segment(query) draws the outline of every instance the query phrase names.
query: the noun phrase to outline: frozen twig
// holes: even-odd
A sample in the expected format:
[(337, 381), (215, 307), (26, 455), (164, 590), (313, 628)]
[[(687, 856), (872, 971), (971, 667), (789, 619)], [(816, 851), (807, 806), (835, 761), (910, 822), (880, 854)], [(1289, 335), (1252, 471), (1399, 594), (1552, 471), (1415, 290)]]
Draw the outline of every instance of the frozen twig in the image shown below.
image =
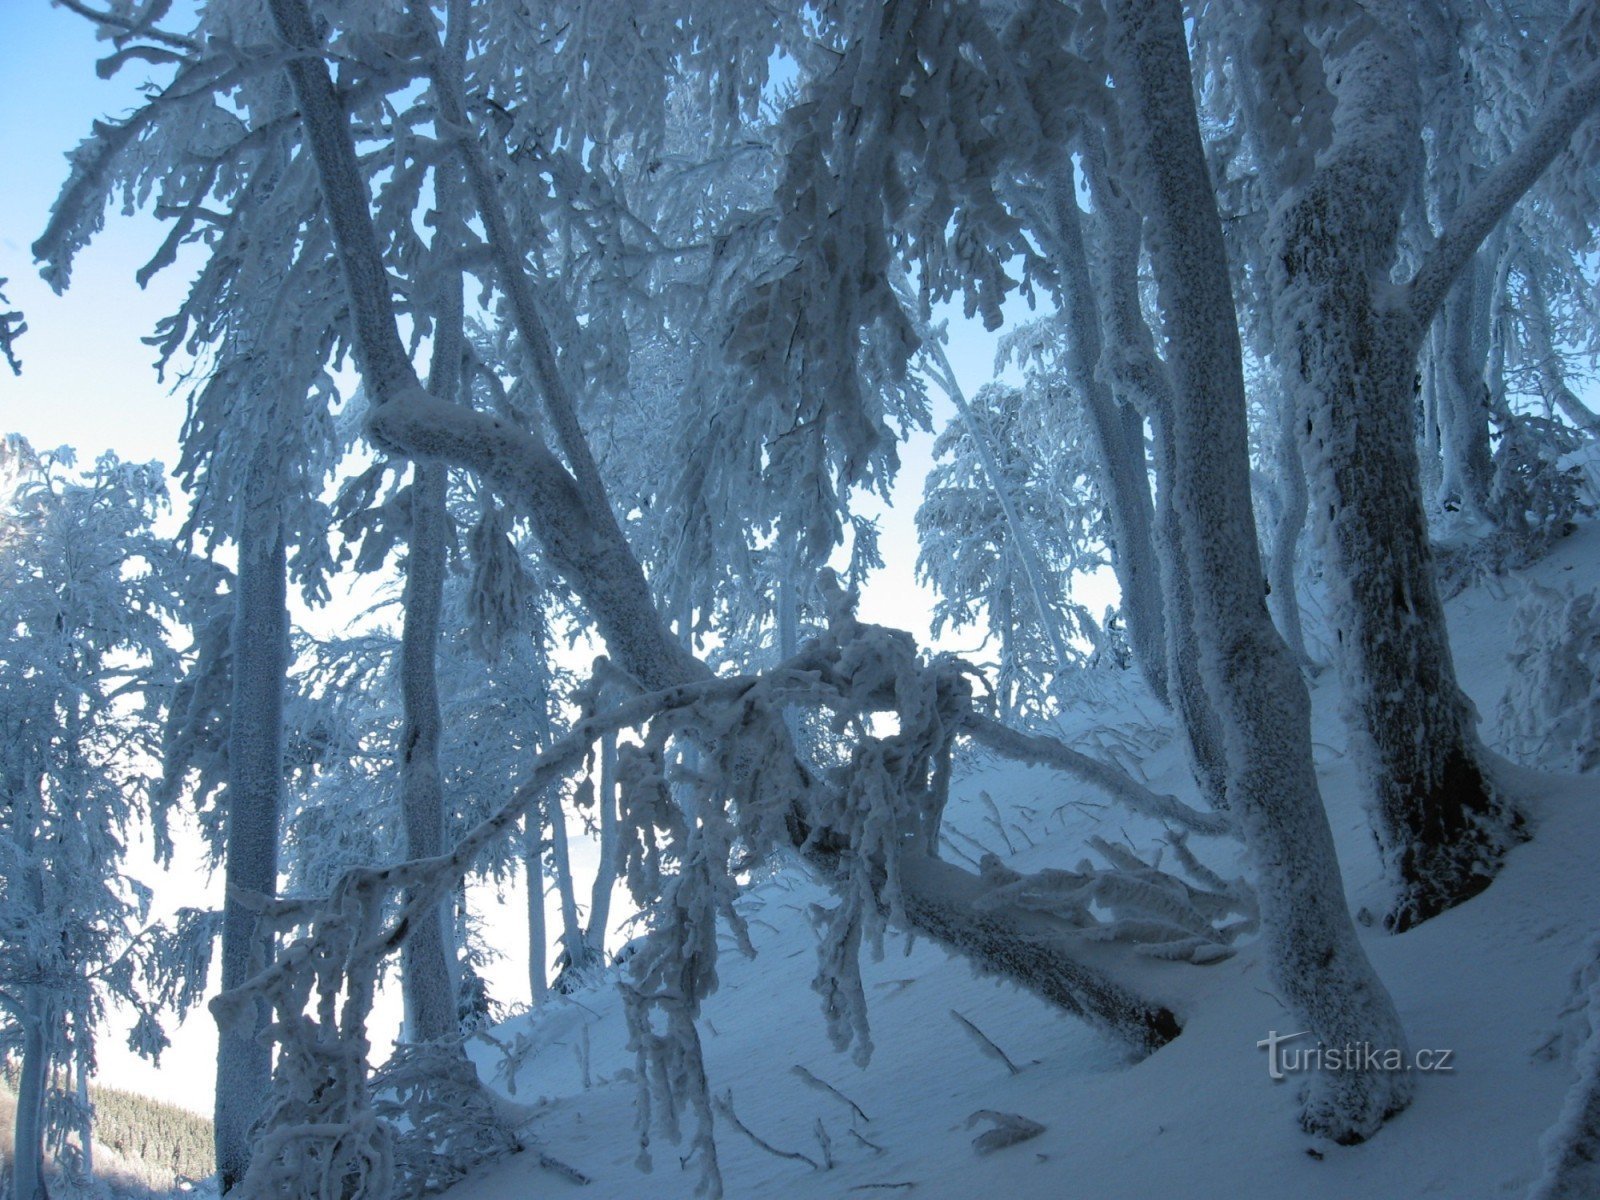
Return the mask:
[(1021, 1069), (988, 1037), (969, 1019), (953, 1008), (949, 1013), (969, 1034), (983, 1052), (1003, 1063), (1013, 1075), (1020, 1074)]
[(819, 1078), (801, 1065), (795, 1064), (790, 1070), (809, 1086), (829, 1094), (852, 1110), (855, 1116), (865, 1123), (870, 1123), (870, 1119), (856, 1103), (832, 1085)]

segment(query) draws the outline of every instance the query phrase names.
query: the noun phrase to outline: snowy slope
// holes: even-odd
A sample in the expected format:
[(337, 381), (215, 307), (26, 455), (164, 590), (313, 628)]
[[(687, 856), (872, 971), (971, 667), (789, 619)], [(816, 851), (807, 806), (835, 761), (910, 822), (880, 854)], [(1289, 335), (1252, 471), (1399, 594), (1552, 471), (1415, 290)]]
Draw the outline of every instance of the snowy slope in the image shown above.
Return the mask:
[[(829, 1048), (810, 982), (814, 962), (804, 906), (825, 896), (794, 869), (759, 884), (745, 900), (759, 956), (747, 962), (730, 947), (701, 1030), (713, 1092), (729, 1091), (739, 1120), (772, 1146), (816, 1163), (769, 1154), (719, 1118), (718, 1147), (729, 1197), (1129, 1197), (1501, 1197), (1521, 1194), (1536, 1172), (1538, 1138), (1554, 1118), (1571, 1077), (1561, 1023), (1582, 946), (1600, 922), (1600, 779), (1550, 776), (1507, 766), (1506, 779), (1523, 794), (1537, 832), (1485, 895), (1399, 938), (1367, 929), (1366, 948), (1398, 1004), (1414, 1047), (1453, 1051), (1453, 1072), (1420, 1076), (1415, 1103), (1368, 1144), (1350, 1149), (1315, 1143), (1296, 1129), (1294, 1082), (1272, 1083), (1258, 1039), (1292, 1030), (1252, 946), (1219, 966), (1150, 965), (1165, 994), (1182, 994), (1185, 1034), (1153, 1057), (1128, 1067), (1117, 1047), (1028, 994), (984, 978), (925, 943), (896, 943), (865, 972), (877, 1052), (864, 1070)], [(692, 1196), (697, 1174), (662, 1137), (652, 1135), (653, 1173), (639, 1172), (631, 1064), (615, 993), (601, 987), (500, 1027), (493, 1036), (517, 1057), (516, 1100), (533, 1105), (526, 1131), (541, 1150), (593, 1179), (580, 1189), (524, 1153), (450, 1192), (458, 1200), (577, 1194), (598, 1200)], [(1009, 819), (1018, 869), (1075, 865), (1090, 832), (1148, 847), (1152, 827), (1099, 806), (1101, 798), (1047, 772), (1001, 764), (977, 770), (957, 789), (948, 822), (993, 849), (1004, 850), (979, 791), (987, 791)], [(1345, 746), (1332, 671), (1316, 684), (1316, 738), (1326, 797), (1353, 908), (1381, 908), (1376, 860)], [(1449, 606), (1459, 674), (1483, 713), (1491, 715), (1505, 686), (1506, 631), (1522, 587), (1506, 580), (1466, 591)], [(1600, 527), (1586, 526), (1528, 574), (1546, 583), (1594, 586), (1600, 555)], [(980, 1109), (1016, 1113), (1047, 1126), (1039, 1137), (983, 1157), (975, 1152), (967, 1119)], [(1158, 787), (1188, 792), (1176, 750), (1166, 746), (1144, 764)], [(952, 1008), (971, 1020), (1021, 1069), (1015, 1074), (956, 1022)], [(849, 1097), (864, 1116), (793, 1071), (797, 1064)], [(483, 1044), (476, 1052), (487, 1077), (505, 1053)], [(1227, 872), (1229, 851), (1212, 845), (1212, 864)]]

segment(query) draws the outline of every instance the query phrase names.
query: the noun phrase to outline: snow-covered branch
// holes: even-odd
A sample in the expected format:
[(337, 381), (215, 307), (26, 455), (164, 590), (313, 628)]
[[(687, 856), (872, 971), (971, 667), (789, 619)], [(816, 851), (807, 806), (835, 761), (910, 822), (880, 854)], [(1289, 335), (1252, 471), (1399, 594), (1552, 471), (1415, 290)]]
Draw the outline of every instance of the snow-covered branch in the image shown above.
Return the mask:
[(1600, 103), (1600, 62), (1596, 62), (1552, 99), (1514, 151), (1501, 161), (1479, 183), (1423, 259), (1404, 292), (1404, 301), (1419, 329), (1429, 324), (1449, 289), (1491, 231), (1520, 200)]

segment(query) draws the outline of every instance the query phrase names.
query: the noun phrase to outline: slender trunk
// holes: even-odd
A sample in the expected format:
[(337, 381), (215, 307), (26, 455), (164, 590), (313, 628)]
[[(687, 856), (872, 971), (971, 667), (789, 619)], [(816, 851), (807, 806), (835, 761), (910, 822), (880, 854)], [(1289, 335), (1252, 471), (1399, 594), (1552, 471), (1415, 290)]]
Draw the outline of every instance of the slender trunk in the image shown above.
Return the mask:
[(1484, 310), (1484, 265), (1481, 253), (1447, 298), (1443, 314), (1443, 379), (1446, 385), (1439, 398), (1443, 468), (1440, 498), (1445, 508), (1458, 508), (1474, 521), (1490, 524), (1488, 503), (1493, 471), (1489, 437), (1489, 404), (1484, 372), (1486, 351), (1480, 318)]
[(552, 789), (545, 795), (546, 817), (550, 831), (547, 847), (552, 874), (556, 884), (562, 921), (563, 959), (568, 969), (585, 966), (587, 946), (577, 911), (574, 881), (571, 867), (565, 816), (559, 789)]
[(548, 939), (544, 906), (545, 888), (543, 868), (542, 804), (530, 811), (524, 819), (524, 865), (528, 881), (529, 973), (531, 1003), (537, 1007), (548, 995)]
[(45, 1099), (48, 1073), (48, 1040), (49, 1004), (43, 987), (31, 986), (24, 990), (22, 1020), (22, 1058), (14, 1126), (12, 1176), (14, 1200), (47, 1200), (48, 1193), (44, 1181)]
[(1414, 309), (1376, 299), (1393, 291), (1387, 282), (1398, 236), (1403, 187), (1420, 152), (1407, 35), (1375, 21), (1369, 34), (1340, 50), (1335, 139), (1311, 181), (1275, 214), (1273, 232), (1275, 320), (1306, 420), (1304, 451), (1319, 532), (1331, 551), (1330, 598), (1339, 647), (1338, 664), (1369, 791), (1372, 817), (1396, 896), (1387, 924), (1401, 930), (1450, 907), (1488, 886), (1507, 843), (1510, 819), (1483, 769), (1472, 709), (1456, 681), (1426, 530), (1411, 414), (1414, 371), (1424, 332)]
[[(400, 770), (403, 821), (407, 858), (433, 857), (443, 852), (445, 827), (442, 779), (439, 758), (442, 722), (436, 670), (436, 662), (446, 562), (449, 517), (446, 508), (447, 469), (441, 463), (417, 463), (411, 493), (412, 521), (404, 596), (404, 624), (399, 655), (403, 711)], [(431, 1042), (449, 1038), (459, 1031), (454, 979), (449, 962), (454, 944), (444, 904), (418, 923), (402, 950), (402, 985), (408, 1041)]]
[[(445, 850), (445, 810), (440, 755), (442, 721), (437, 674), (437, 659), (451, 523), (447, 505), (448, 471), (443, 463), (417, 462), (411, 493), (411, 525), (403, 600), (404, 620), (400, 651), (400, 673), (403, 707), (400, 772), (406, 855), (412, 859), (436, 856)], [(422, 920), (402, 949), (402, 985), (408, 1041), (437, 1042), (460, 1032), (455, 963), (456, 944), (446, 906), (440, 904), (430, 918)], [(449, 271), (436, 303), (428, 389), (439, 399), (455, 402), (462, 377), (463, 284), (458, 271)], [(435, 174), (438, 212), (436, 240), (444, 251), (461, 244), (465, 229), (458, 229), (460, 183), (453, 165), (445, 164)]]
[(1424, 339), (1418, 369), (1420, 387), (1417, 408), (1420, 425), (1414, 437), (1420, 459), (1419, 480), (1425, 502), (1425, 513), (1436, 512), (1443, 485), (1443, 453), (1440, 428), (1440, 397), (1443, 386), (1442, 378), (1443, 340), (1442, 322), (1436, 322)]
[[(1313, 766), (1309, 698), (1304, 681), (1265, 609), (1251, 503), (1243, 370), (1227, 260), (1195, 111), (1181, 5), (1175, 0), (1119, 0), (1109, 6), (1113, 70), (1143, 198), (1175, 386), (1172, 429), (1175, 505), (1193, 587), (1203, 676), (1224, 721), (1229, 804), (1256, 864), (1263, 933), (1273, 980), (1294, 1017), (1326, 1044), (1362, 1043), (1399, 1049), (1405, 1043), (1397, 1013), (1359, 944), (1349, 913)], [(1401, 1073), (1360, 1070), (1316, 1075), (1301, 1117), (1307, 1129), (1346, 1143), (1368, 1137), (1409, 1099), (1409, 1081)]]
[[(272, 958), (272, 937), (265, 925), (258, 929), (255, 913), (238, 900), (238, 892), (272, 896), (276, 891), (283, 760), (282, 728), (285, 681), (289, 662), (285, 540), (275, 505), (278, 492), (266, 483), (266, 469), (251, 470), (238, 537), (238, 564), (232, 644), (233, 683), (228, 754), (226, 880), (222, 942), (222, 988), (225, 993), (240, 986)], [(255, 1022), (248, 1028), (220, 1028), (214, 1122), (217, 1164), (224, 1193), (244, 1178), (249, 1165), (252, 1128), (270, 1091), (272, 1052), (263, 1034), (270, 1015), (266, 1001), (258, 1001)]]
[(1165, 612), (1167, 678), (1170, 698), (1181, 727), (1193, 776), (1206, 803), (1219, 812), (1228, 807), (1221, 725), (1200, 675), (1194, 609), (1186, 553), (1177, 530), (1177, 514), (1172, 497), (1173, 466), (1171, 432), (1173, 390), (1166, 364), (1160, 358), (1140, 304), (1137, 277), (1140, 255), (1142, 218), (1108, 171), (1104, 147), (1086, 142), (1082, 159), (1094, 200), (1104, 253), (1097, 276), (1102, 329), (1100, 370), (1105, 371), (1120, 402), (1142, 412), (1149, 421), (1154, 442), (1157, 488), (1152, 534)]
[(1133, 655), (1152, 691), (1163, 704), (1170, 706), (1165, 620), (1154, 539), (1154, 512), (1141, 423), (1133, 406), (1120, 404), (1098, 371), (1103, 354), (1101, 317), (1092, 284), (1080, 213), (1067, 167), (1050, 182), (1050, 229), (1055, 234), (1052, 258), (1060, 280), (1059, 305), (1068, 348), (1066, 367), (1074, 387), (1085, 399), (1099, 472), (1097, 479), (1110, 516), (1113, 568), (1118, 582)]
[(616, 734), (610, 733), (603, 737), (600, 744), (598, 780), (595, 792), (599, 833), (599, 861), (591, 892), (591, 899), (584, 941), (592, 955), (603, 961), (611, 900), (616, 880), (617, 824), (616, 777), (617, 763)]
[(1303, 668), (1312, 664), (1305, 644), (1298, 595), (1298, 544), (1308, 516), (1308, 497), (1305, 474), (1299, 448), (1298, 426), (1300, 419), (1291, 394), (1280, 397), (1276, 452), (1279, 481), (1278, 509), (1274, 523), (1268, 571), (1269, 592), (1268, 602), (1278, 630)]
[(79, 1135), (84, 1177), (85, 1181), (92, 1181), (94, 1175), (93, 1128), (93, 1111), (90, 1101), (89, 1085), (86, 1052), (80, 1052), (74, 1063), (76, 1097), (80, 1113)]

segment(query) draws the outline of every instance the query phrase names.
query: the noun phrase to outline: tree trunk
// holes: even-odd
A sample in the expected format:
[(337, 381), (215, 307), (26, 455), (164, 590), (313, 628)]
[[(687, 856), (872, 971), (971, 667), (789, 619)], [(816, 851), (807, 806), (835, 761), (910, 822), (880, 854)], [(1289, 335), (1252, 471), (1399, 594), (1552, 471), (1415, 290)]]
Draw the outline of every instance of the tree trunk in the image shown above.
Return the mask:
[(1177, 527), (1177, 515), (1172, 498), (1173, 463), (1171, 434), (1173, 390), (1167, 366), (1160, 358), (1141, 306), (1138, 285), (1142, 217), (1108, 171), (1104, 147), (1086, 139), (1082, 159), (1094, 202), (1103, 258), (1096, 276), (1102, 325), (1100, 370), (1106, 371), (1119, 401), (1144, 414), (1151, 426), (1157, 487), (1152, 534), (1165, 613), (1167, 679), (1170, 699), (1182, 730), (1192, 772), (1206, 804), (1219, 812), (1227, 810), (1226, 771), (1220, 724), (1200, 675), (1194, 611), (1186, 554)]
[(87, 1054), (81, 1050), (74, 1062), (74, 1073), (76, 1097), (80, 1113), (79, 1133), (84, 1181), (92, 1181), (94, 1174), (94, 1123), (89, 1088)]
[(1370, 794), (1374, 824), (1396, 896), (1386, 923), (1399, 931), (1450, 907), (1488, 886), (1507, 843), (1509, 817), (1483, 769), (1471, 706), (1456, 682), (1426, 531), (1411, 415), (1414, 371), (1424, 332), (1404, 305), (1380, 307), (1398, 235), (1404, 187), (1420, 148), (1404, 32), (1389, 36), (1376, 27), (1343, 51), (1335, 141), (1308, 185), (1275, 215), (1273, 235), (1275, 320), (1305, 420), (1304, 456), (1320, 534), (1331, 553), (1330, 589), (1342, 683)]
[[(233, 683), (228, 754), (226, 880), (222, 942), (222, 991), (238, 988), (272, 958), (272, 935), (237, 898), (238, 891), (272, 897), (276, 891), (282, 786), (284, 687), (289, 661), (285, 539), (275, 506), (277, 491), (263, 478), (268, 472), (258, 467), (250, 472), (237, 539), (238, 563), (232, 643)], [(272, 1050), (262, 1035), (270, 1015), (265, 1001), (258, 1001), (256, 1020), (250, 1028), (221, 1028), (219, 1034), (214, 1121), (217, 1165), (224, 1193), (244, 1178), (249, 1165), (252, 1128), (270, 1091)]]
[(523, 831), (524, 845), (524, 865), (528, 881), (529, 973), (531, 1004), (536, 1007), (548, 996), (548, 937), (544, 907), (545, 885), (543, 869), (542, 804), (530, 810), (524, 819)]
[[(445, 851), (445, 808), (440, 757), (442, 722), (437, 673), (437, 659), (451, 523), (447, 505), (448, 471), (444, 463), (416, 463), (411, 494), (411, 526), (403, 600), (404, 620), (399, 658), (403, 711), (400, 772), (404, 831), (408, 858), (432, 857)], [(413, 1042), (437, 1042), (459, 1034), (456, 941), (446, 905), (439, 905), (430, 919), (422, 920), (402, 949), (402, 982), (407, 1038)], [(464, 306), (460, 271), (442, 267), (445, 276), (435, 305), (428, 389), (439, 399), (456, 403), (462, 376)], [(461, 185), (454, 164), (444, 164), (434, 172), (437, 208), (435, 252), (443, 258), (463, 243), (466, 231), (460, 219)]]
[(14, 1200), (47, 1200), (48, 1193), (44, 1180), (45, 1098), (48, 1075), (48, 1026), (50, 1015), (45, 989), (35, 985), (24, 989), (22, 1018), (22, 1058), (14, 1126), (12, 1179)]
[(1300, 455), (1298, 429), (1301, 420), (1291, 394), (1280, 397), (1276, 451), (1279, 479), (1278, 511), (1274, 522), (1268, 572), (1269, 591), (1268, 602), (1278, 630), (1303, 668), (1312, 666), (1305, 642), (1298, 596), (1298, 544), (1308, 516), (1308, 495), (1304, 468)]
[[(1273, 980), (1294, 1017), (1328, 1046), (1353, 1043), (1400, 1049), (1405, 1044), (1399, 1018), (1355, 935), (1313, 766), (1309, 698), (1303, 679), (1265, 609), (1251, 503), (1243, 369), (1227, 260), (1195, 111), (1181, 5), (1175, 0), (1118, 0), (1110, 6), (1112, 65), (1145, 215), (1175, 384), (1172, 427), (1174, 504), (1193, 589), (1203, 676), (1224, 723), (1229, 805), (1255, 861), (1264, 940)], [(1409, 1100), (1409, 1080), (1401, 1073), (1360, 1070), (1316, 1075), (1301, 1117), (1306, 1129), (1346, 1143), (1362, 1140)]]
[(1439, 501), (1445, 509), (1458, 509), (1480, 525), (1490, 526), (1489, 497), (1493, 474), (1489, 432), (1490, 414), (1485, 374), (1487, 349), (1482, 319), (1486, 314), (1486, 281), (1482, 278), (1485, 268), (1481, 253), (1448, 296), (1442, 315), (1443, 334), (1442, 391), (1438, 399), (1443, 467)]
[[(587, 947), (577, 911), (574, 880), (571, 868), (565, 814), (559, 789), (552, 789), (543, 797), (550, 836), (547, 844), (552, 874), (556, 884), (562, 922), (563, 969), (561, 975), (585, 965)], [(562, 981), (558, 975), (558, 988)]]
[(600, 744), (598, 777), (596, 781), (595, 798), (599, 836), (599, 861), (591, 892), (591, 900), (584, 940), (592, 955), (603, 962), (612, 894), (616, 881), (617, 821), (616, 782), (617, 759), (616, 734), (604, 735)]
[(1170, 707), (1166, 622), (1154, 541), (1154, 513), (1141, 421), (1128, 422), (1125, 416), (1138, 410), (1118, 402), (1098, 372), (1102, 356), (1101, 317), (1092, 284), (1079, 207), (1073, 191), (1068, 166), (1050, 182), (1050, 230), (1055, 235), (1050, 255), (1060, 277), (1058, 302), (1068, 347), (1066, 367), (1069, 377), (1086, 404), (1099, 472), (1097, 480), (1107, 507), (1112, 533), (1111, 561), (1118, 582), (1133, 655), (1154, 695)]
[[(439, 757), (442, 723), (436, 671), (436, 660), (446, 564), (449, 517), (446, 508), (447, 469), (439, 463), (418, 463), (411, 491), (412, 524), (406, 570), (400, 664), (403, 711), (400, 770), (403, 821), (407, 858), (433, 857), (443, 852), (445, 830), (443, 789)], [(455, 977), (451, 967), (454, 944), (446, 907), (440, 904), (429, 919), (420, 920), (402, 950), (402, 983), (407, 1041), (432, 1042), (452, 1037), (459, 1031)]]

